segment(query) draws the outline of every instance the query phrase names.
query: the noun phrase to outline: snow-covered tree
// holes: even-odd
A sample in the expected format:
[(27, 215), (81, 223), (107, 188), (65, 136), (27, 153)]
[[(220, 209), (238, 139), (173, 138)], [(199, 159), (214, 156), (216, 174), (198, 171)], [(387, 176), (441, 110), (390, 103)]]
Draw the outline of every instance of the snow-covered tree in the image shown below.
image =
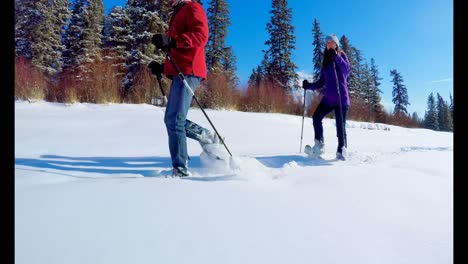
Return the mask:
[(453, 131), (453, 125), (452, 118), (450, 112), (449, 106), (443, 98), (438, 92), (437, 94), (437, 104), (438, 118), (439, 130), (444, 131)]
[(256, 69), (252, 69), (252, 72), (250, 76), (249, 77), (248, 86), (249, 88), (260, 87), (260, 85), (264, 78), (263, 73), (261, 66), (257, 66), (257, 68)]
[(141, 66), (146, 67), (153, 60), (163, 61), (163, 54), (155, 54), (154, 50), (155, 48), (151, 41), (152, 36), (156, 33), (163, 33), (167, 30), (167, 25), (159, 16), (157, 10), (158, 5), (156, 0), (128, 0), (128, 1), (124, 10), (130, 21), (130, 24), (127, 31), (130, 34), (128, 40), (130, 50), (126, 51), (128, 56), (126, 60), (127, 64), (127, 76), (125, 77), (123, 85), (126, 92), (132, 87), (134, 80), (134, 74), (139, 70)]
[(375, 92), (373, 79), (368, 65), (369, 64), (365, 63), (362, 69), (361, 78), (362, 87), (361, 88), (361, 97), (366, 105), (367, 105), (368, 111), (368, 121), (370, 121), (372, 113), (373, 107), (375, 104)]
[(340, 38), (340, 48), (341, 48), (343, 52), (345, 52), (348, 57), (348, 59), (352, 65), (351, 61), (353, 59), (351, 55), (352, 53), (352, 48), (353, 48), (351, 44), (350, 43), (349, 39), (344, 35)]
[(453, 116), (454, 110), (454, 104), (452, 95), (450, 93), (450, 105), (449, 107), (452, 119), (453, 121), (454, 119), (454, 114)]
[(312, 44), (314, 49), (313, 52), (313, 75), (314, 81), (318, 80), (321, 71), (324, 54), (323, 53), (325, 46), (323, 35), (322, 31), (321, 33), (320, 25), (317, 19), (315, 18), (314, 20), (312, 33), (313, 31), (313, 42)]
[(104, 20), (104, 8), (102, 0), (88, 0), (88, 8), (84, 18), (85, 26), (82, 33), (82, 51), (85, 58), (85, 62), (91, 63), (95, 60), (100, 58), (100, 53), (102, 41), (102, 32)]
[(408, 115), (407, 106), (411, 104), (409, 103), (408, 94), (407, 90), (406, 85), (403, 84), (403, 78), (401, 74), (395, 69), (390, 71), (390, 73), (393, 78), (392, 80), (393, 84), (393, 89), (392, 94), (393, 98), (392, 101), (395, 105), (394, 111), (395, 115), (399, 115), (404, 113)]
[(369, 75), (368, 90), (369, 94), (368, 98), (368, 102), (370, 114), (373, 112), (373, 113), (377, 115), (381, 115), (383, 113), (384, 109), (383, 105), (381, 103), (381, 98), (380, 93), (383, 93), (382, 92), (379, 88), (379, 87), (381, 83), (379, 82), (382, 78), (379, 77), (379, 73), (377, 67), (373, 58), (371, 58), (371, 62), (370, 67), (367, 71)]
[(160, 18), (167, 24), (169, 24), (170, 20), (170, 17), (172, 9), (171, 4), (170, 6), (169, 1), (165, 1), (161, 0), (156, 2), (156, 11), (157, 11)]
[(348, 58), (352, 58), (350, 60), (351, 67), (351, 71), (350, 75), (348, 79), (348, 86), (350, 97), (356, 99), (363, 100), (363, 92), (362, 90), (365, 85), (365, 78), (366, 70), (363, 56), (362, 51), (355, 47), (351, 47), (350, 54), (347, 54)]
[(433, 93), (431, 93), (428, 98), (427, 104), (428, 108), (425, 114), (424, 121), (424, 126), (429, 129), (435, 130), (439, 130), (438, 115), (436, 102)]
[(225, 56), (222, 60), (222, 69), (225, 74), (227, 77), (233, 89), (238, 84), (239, 80), (236, 74), (237, 67), (236, 64), (237, 58), (234, 53), (232, 47), (228, 47), (224, 49), (224, 52)]
[(51, 75), (61, 71), (62, 67), (62, 63), (61, 58), (64, 47), (61, 42), (61, 38), (65, 23), (69, 16), (67, 0), (40, 0), (36, 1), (24, 0), (15, 0), (15, 46), (16, 56), (22, 56), (31, 60), (34, 65), (43, 72)]
[[(351, 71), (348, 77), (348, 87), (350, 90), (351, 96), (356, 97), (354, 96), (358, 96), (358, 94), (356, 94), (355, 90), (359, 90), (354, 86), (358, 87), (359, 81), (356, 75), (355, 71), (360, 69), (358, 68), (360, 67), (356, 68), (359, 64), (360, 63), (356, 63), (354, 58), (355, 56), (354, 48), (350, 43), (349, 39), (344, 35), (340, 38), (340, 47), (347, 56), (351, 66)], [(357, 54), (358, 56), (361, 54)]]
[(206, 47), (206, 62), (208, 70), (208, 79), (204, 84), (203, 88), (205, 105), (209, 107), (216, 107), (225, 106), (229, 103), (225, 96), (228, 96), (234, 91), (238, 81), (236, 74), (236, 59), (232, 47), (226, 47), (226, 38), (228, 34), (228, 28), (231, 24), (229, 14), (229, 5), (226, 0), (211, 0), (208, 5), (207, 14), (209, 33), (209, 38)]
[(419, 125), (421, 125), (421, 120), (418, 115), (417, 112), (413, 112), (411, 119), (416, 123)]
[(100, 60), (102, 32), (104, 21), (104, 9), (102, 0), (77, 0), (73, 3), (72, 12), (72, 17), (66, 31), (64, 38), (66, 49), (64, 56), (65, 67), (75, 70), (79, 69), (79, 71), (85, 73), (90, 72), (89, 65), (96, 60)]
[(209, 37), (208, 42), (206, 46), (206, 62), (208, 70), (212, 70), (214, 68), (222, 68), (222, 60), (228, 60), (225, 53), (226, 49), (226, 38), (228, 34), (228, 28), (231, 24), (229, 14), (229, 7), (228, 3), (224, 0), (210, 0), (209, 6), (207, 10), (207, 14), (209, 30)]
[(266, 72), (268, 77), (276, 81), (276, 83), (287, 89), (298, 87), (298, 75), (295, 71), (297, 67), (295, 63), (292, 60), (292, 52), (295, 48), (295, 42), (294, 27), (292, 24), (292, 9), (288, 7), (288, 0), (272, 0), (272, 9), (270, 12), (272, 15), (266, 27), (270, 37), (264, 44), (269, 48), (263, 52), (267, 55), (268, 61)]
[(68, 22), (67, 28), (63, 37), (63, 42), (66, 48), (63, 54), (64, 67), (69, 68), (74, 68), (78, 67), (80, 63), (78, 60), (78, 53), (81, 48), (80, 40), (82, 36), (82, 32), (85, 26), (84, 21), (84, 16), (87, 8), (85, 5), (87, 1), (85, 0), (76, 0), (72, 3), (71, 12), (71, 18), (69, 24)]
[(131, 43), (131, 36), (130, 27), (131, 21), (124, 9), (119, 6), (115, 6), (117, 7), (112, 8), (108, 15), (106, 15), (104, 20), (103, 37), (103, 47), (110, 50), (114, 51), (116, 53), (118, 61), (121, 61), (121, 64), (117, 66), (123, 69), (126, 67), (126, 59), (130, 57)]
[(31, 46), (35, 39), (34, 32), (35, 27), (43, 20), (43, 14), (36, 7), (37, 0), (15, 0), (15, 49), (16, 57), (24, 57), (28, 59), (32, 59), (32, 55)]

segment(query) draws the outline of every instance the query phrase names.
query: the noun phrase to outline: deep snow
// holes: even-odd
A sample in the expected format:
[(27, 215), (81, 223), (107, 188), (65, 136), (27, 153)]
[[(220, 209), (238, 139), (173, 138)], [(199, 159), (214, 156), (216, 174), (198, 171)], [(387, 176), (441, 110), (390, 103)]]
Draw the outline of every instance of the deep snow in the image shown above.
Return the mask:
[[(53, 103), (16, 101), (15, 107), (15, 263), (71, 264), (76, 263), (280, 263), (373, 263), (452, 263), (453, 256), (453, 134), (449, 133), (351, 121), (347, 122), (349, 161), (333, 161), (337, 143), (334, 120), (324, 119), (326, 160), (309, 160), (299, 150), (302, 117), (278, 114), (206, 110), (235, 156), (236, 169), (215, 167), (200, 159), (201, 149), (197, 142), (189, 140), (189, 168), (195, 176), (184, 179), (157, 177), (158, 173), (171, 168), (163, 117), (164, 108), (147, 105), (109, 105), (77, 104), (70, 106)], [(304, 129), (304, 145), (314, 143), (311, 119), (307, 118)], [(210, 128), (199, 109), (190, 109), (188, 118)]]

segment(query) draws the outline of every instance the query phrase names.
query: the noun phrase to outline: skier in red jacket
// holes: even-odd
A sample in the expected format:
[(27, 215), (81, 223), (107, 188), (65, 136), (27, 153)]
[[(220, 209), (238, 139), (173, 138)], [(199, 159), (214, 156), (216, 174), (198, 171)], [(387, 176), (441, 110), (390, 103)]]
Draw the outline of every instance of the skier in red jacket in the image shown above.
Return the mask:
[[(169, 28), (166, 34), (154, 34), (152, 41), (156, 47), (169, 53), (175, 64), (179, 67), (193, 92), (207, 76), (205, 57), (205, 46), (208, 41), (208, 24), (207, 17), (202, 5), (199, 1), (191, 0), (169, 0), (169, 4), (173, 6), (173, 13), (169, 24)], [(168, 133), (169, 145), (173, 168), (173, 176), (184, 177), (191, 175), (188, 171), (187, 137), (197, 140), (200, 144), (206, 153), (213, 149), (210, 145), (221, 143), (216, 134), (187, 119), (187, 115), (193, 96), (178, 76), (178, 72), (170, 62), (167, 57), (164, 66), (164, 74), (172, 80), (169, 96), (164, 119)]]

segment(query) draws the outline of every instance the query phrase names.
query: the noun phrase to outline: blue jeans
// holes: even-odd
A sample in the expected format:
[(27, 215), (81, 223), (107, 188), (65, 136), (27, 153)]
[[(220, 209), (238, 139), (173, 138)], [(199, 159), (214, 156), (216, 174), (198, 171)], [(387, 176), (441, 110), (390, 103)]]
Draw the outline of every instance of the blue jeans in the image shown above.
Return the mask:
[(347, 146), (346, 133), (346, 126), (344, 126), (347, 118), (347, 114), (350, 106), (342, 106), (342, 112), (343, 120), (341, 120), (341, 114), (340, 116), (339, 106), (331, 106), (324, 103), (320, 102), (312, 117), (315, 136), (315, 139), (320, 140), (318, 141), (324, 142), (322, 121), (325, 116), (332, 111), (335, 111), (336, 128), (338, 140), (338, 145), (337, 152), (342, 152), (343, 146)]
[[(164, 120), (167, 129), (169, 142), (169, 148), (173, 167), (178, 167), (187, 168), (187, 161), (188, 159), (186, 138), (189, 137), (198, 140), (204, 128), (186, 119), (192, 100), (193, 95), (185, 86), (178, 76), (174, 76), (171, 86), (165, 113)], [(194, 93), (201, 81), (201, 78), (191, 75), (188, 75), (184, 77)]]

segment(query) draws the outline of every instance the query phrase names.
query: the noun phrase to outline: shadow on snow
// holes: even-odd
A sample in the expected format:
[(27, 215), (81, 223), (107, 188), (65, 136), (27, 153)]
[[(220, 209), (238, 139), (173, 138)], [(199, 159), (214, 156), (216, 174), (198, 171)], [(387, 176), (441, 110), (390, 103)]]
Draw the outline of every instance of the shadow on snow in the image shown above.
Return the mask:
[[(136, 178), (139, 176), (115, 177), (92, 177), (72, 175), (63, 172), (72, 172), (97, 173), (110, 175), (127, 174), (131, 174), (140, 175), (144, 177), (165, 177), (163, 173), (159, 175), (157, 171), (168, 173), (172, 167), (171, 157), (76, 157), (52, 155), (43, 155), (38, 158), (15, 158), (15, 165), (25, 166), (37, 168), (36, 170), (20, 168), (23, 170), (37, 171), (56, 174), (78, 178)], [(261, 157), (254, 157), (260, 162), (267, 167), (277, 169), (284, 167), (287, 164), (294, 162), (301, 166), (324, 166), (331, 165), (332, 160), (312, 159), (299, 155), (288, 155), (280, 156)], [(228, 174), (226, 175), (213, 175), (205, 177), (189, 177), (184, 179), (204, 182), (230, 180), (235, 178), (236, 174)], [(191, 170), (198, 171), (204, 169), (199, 156), (195, 156), (190, 158), (189, 162)], [(61, 172), (52, 172), (43, 169), (49, 169), (58, 170)]]

